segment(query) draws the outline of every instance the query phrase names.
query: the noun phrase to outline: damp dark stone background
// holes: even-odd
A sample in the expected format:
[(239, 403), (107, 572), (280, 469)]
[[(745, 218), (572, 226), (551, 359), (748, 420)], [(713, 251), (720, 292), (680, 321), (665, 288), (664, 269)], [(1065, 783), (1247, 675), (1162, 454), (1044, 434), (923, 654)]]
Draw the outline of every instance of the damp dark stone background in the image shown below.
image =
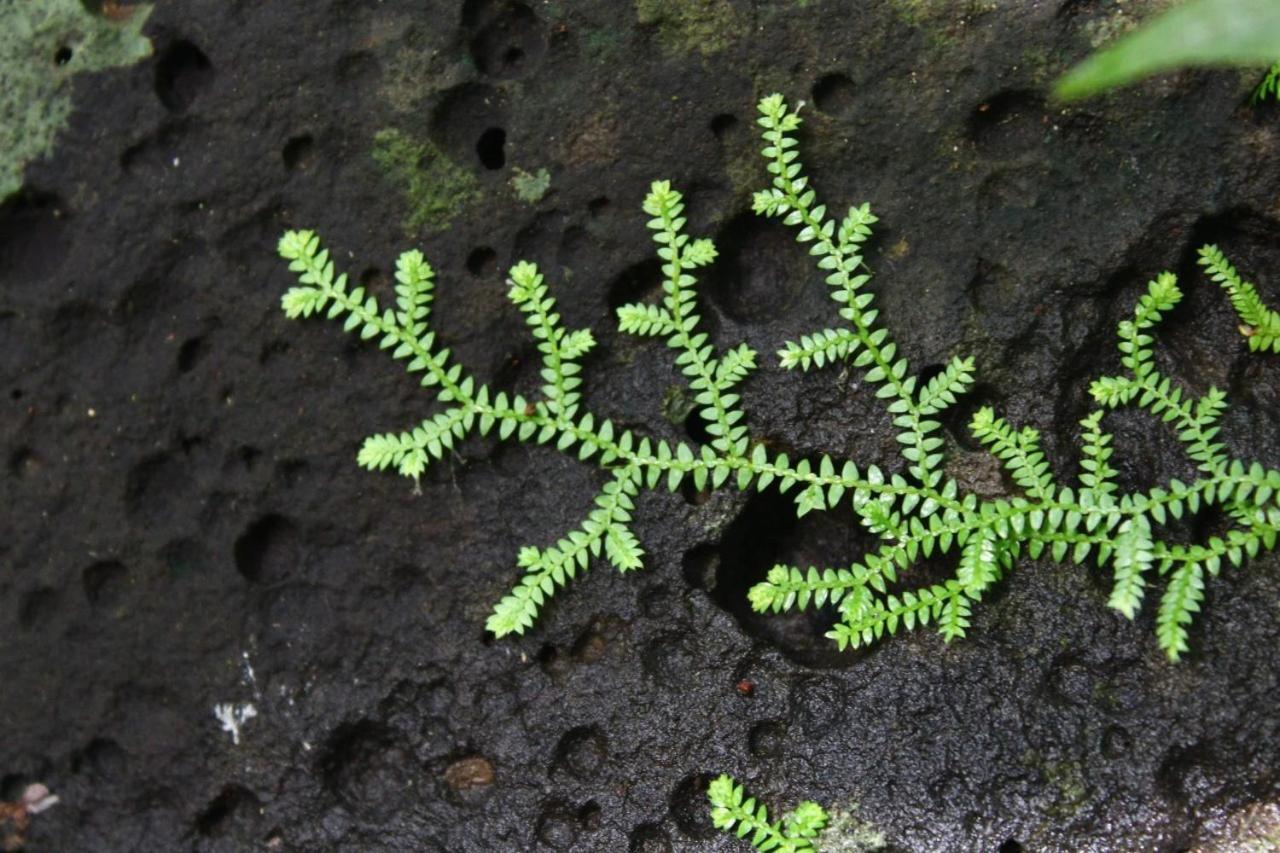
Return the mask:
[[(699, 304), (720, 346), (749, 341), (765, 363), (743, 390), (753, 435), (780, 449), (895, 465), (893, 430), (857, 375), (837, 368), (784, 376), (772, 354), (787, 340), (837, 321), (819, 279), (782, 225), (752, 217), (749, 194), (764, 181), (753, 105), (772, 90), (804, 102), (803, 153), (816, 186), (833, 209), (869, 200), (881, 220), (868, 257), (884, 318), (918, 368), (969, 352), (979, 367), (974, 399), (1041, 430), (1056, 472), (1073, 477), (1088, 378), (1116, 368), (1112, 329), (1158, 270), (1177, 271), (1189, 297), (1162, 329), (1160, 367), (1192, 388), (1230, 391), (1223, 436), (1239, 454), (1280, 465), (1280, 361), (1246, 352), (1226, 299), (1195, 270), (1194, 248), (1215, 240), (1274, 302), (1280, 277), (1280, 108), (1246, 104), (1253, 77), (1234, 71), (1177, 73), (1066, 109), (1046, 99), (1047, 84), (1099, 40), (1139, 19), (1159, 2), (673, 2), (465, 0), (194, 0), (158, 3), (145, 28), (155, 54), (137, 65), (76, 78), (70, 124), (0, 212), (0, 638), (0, 800), (41, 781), (62, 799), (29, 828), (29, 851), (732, 851), (742, 844), (712, 830), (701, 799), (708, 779), (729, 771), (777, 811), (809, 797), (873, 827), (890, 850), (1210, 850), (1223, 827), (1271, 813), (1280, 793), (1280, 564), (1264, 555), (1214, 578), (1185, 663), (1168, 665), (1154, 643), (1151, 606), (1132, 624), (1106, 608), (1107, 581), (1096, 571), (1024, 560), (976, 613), (970, 639), (949, 646), (927, 631), (843, 655), (823, 640), (824, 615), (768, 619), (749, 612), (741, 595), (773, 562), (853, 560), (869, 541), (847, 511), (796, 521), (775, 494), (642, 493), (635, 518), (648, 567), (627, 577), (598, 567), (571, 584), (524, 637), (492, 642), (481, 629), (488, 609), (516, 581), (519, 546), (551, 543), (586, 512), (600, 475), (547, 449), (471, 440), (413, 485), (354, 465), (363, 436), (416, 423), (433, 405), (396, 363), (323, 322), (287, 323), (278, 304), (291, 278), (273, 251), (286, 227), (320, 230), (341, 266), (385, 300), (398, 251), (421, 246), (440, 274), (435, 324), (458, 358), (480, 376), (525, 392), (538, 385), (536, 354), (504, 292), (504, 270), (520, 257), (543, 264), (570, 327), (592, 327), (600, 344), (586, 363), (586, 405), (649, 436), (697, 439), (706, 426), (672, 406), (680, 383), (664, 345), (617, 334), (611, 309), (661, 292), (640, 202), (651, 179), (668, 178), (688, 194), (690, 229), (718, 240), (723, 258), (704, 276)], [(1177, 442), (1145, 419), (1115, 421), (1123, 482), (1133, 488), (1187, 472)], [(953, 465), (993, 489), (1004, 487), (964, 430), (967, 409), (946, 424)], [(517, 171), (550, 174), (549, 189), (531, 202), (512, 190)], [(237, 744), (214, 715), (246, 709)]]

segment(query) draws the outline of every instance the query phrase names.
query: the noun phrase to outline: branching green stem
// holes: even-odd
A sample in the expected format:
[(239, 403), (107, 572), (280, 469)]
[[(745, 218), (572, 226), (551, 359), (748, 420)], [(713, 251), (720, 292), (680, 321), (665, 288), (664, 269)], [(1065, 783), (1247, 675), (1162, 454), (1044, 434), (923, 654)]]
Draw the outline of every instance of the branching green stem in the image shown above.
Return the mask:
[[(1079, 488), (1057, 483), (1033, 429), (1013, 427), (988, 408), (978, 409), (969, 428), (1003, 462), (1021, 494), (991, 501), (965, 492), (945, 472), (939, 416), (973, 384), (973, 360), (957, 356), (927, 382), (911, 374), (873, 306), (862, 250), (876, 219), (866, 205), (851, 208), (840, 224), (828, 217), (801, 171), (794, 134), (801, 118), (777, 95), (762, 100), (759, 111), (772, 187), (755, 194), (755, 209), (792, 225), (825, 276), (844, 326), (816, 331), (780, 349), (782, 367), (808, 369), (840, 361), (862, 371), (898, 427), (905, 474), (821, 456), (793, 460), (750, 435), (737, 387), (755, 367), (755, 353), (744, 344), (719, 354), (699, 325), (695, 271), (716, 259), (712, 241), (686, 235), (683, 199), (667, 182), (654, 182), (644, 204), (662, 268), (662, 303), (625, 305), (617, 311), (622, 332), (666, 338), (712, 436), (706, 445), (649, 439), (581, 408), (581, 359), (595, 344), (589, 330), (567, 331), (537, 267), (523, 261), (510, 269), (508, 297), (524, 314), (541, 356), (541, 393), (534, 401), (478, 382), (440, 348), (428, 325), (434, 273), (418, 251), (405, 252), (397, 262), (397, 310), (383, 309), (360, 287), (350, 288), (312, 232), (288, 232), (278, 247), (299, 281), (282, 299), (290, 318), (325, 313), (388, 350), (437, 395), (443, 409), (407, 431), (370, 436), (359, 451), (359, 464), (376, 471), (393, 467), (416, 482), (428, 466), (472, 433), (548, 445), (602, 468), (605, 482), (581, 525), (547, 548), (521, 550), (522, 581), (497, 605), (486, 626), (498, 636), (527, 631), (549, 597), (595, 558), (626, 572), (640, 567), (644, 551), (628, 526), (640, 489), (677, 489), (688, 478), (698, 490), (726, 486), (792, 492), (798, 515), (848, 506), (880, 545), (842, 568), (776, 566), (748, 594), (759, 612), (835, 605), (840, 619), (828, 634), (842, 649), (932, 622), (949, 642), (969, 630), (972, 606), (1024, 556), (1080, 563), (1091, 557), (1115, 574), (1109, 605), (1132, 619), (1157, 575), (1169, 578), (1156, 616), (1159, 645), (1173, 660), (1188, 651), (1188, 628), (1203, 599), (1204, 579), (1276, 545), (1280, 524), (1280, 472), (1232, 458), (1217, 437), (1226, 396), (1214, 388), (1193, 399), (1154, 367), (1153, 329), (1182, 296), (1172, 273), (1160, 274), (1117, 330), (1124, 374), (1098, 378), (1089, 388), (1099, 407), (1083, 419)], [(1171, 482), (1145, 492), (1121, 494), (1104, 418), (1119, 406), (1138, 406), (1172, 427), (1201, 474), (1193, 483)], [(1252, 349), (1279, 349), (1280, 323), (1214, 246), (1203, 248), (1200, 262), (1229, 295), (1250, 331)], [(1210, 504), (1224, 507), (1231, 528), (1201, 545), (1161, 541), (1159, 527)], [(895, 590), (900, 574), (923, 560), (956, 552), (954, 576), (917, 589)], [(766, 817), (741, 804), (723, 807), (726, 821), (786, 850)]]

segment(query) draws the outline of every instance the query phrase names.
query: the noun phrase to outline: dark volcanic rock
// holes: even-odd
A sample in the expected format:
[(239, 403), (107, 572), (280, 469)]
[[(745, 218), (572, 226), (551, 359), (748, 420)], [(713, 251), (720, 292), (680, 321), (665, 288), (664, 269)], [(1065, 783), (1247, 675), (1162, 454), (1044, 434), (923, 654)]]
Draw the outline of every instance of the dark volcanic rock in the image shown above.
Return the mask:
[[(765, 356), (743, 391), (754, 435), (780, 447), (890, 465), (897, 448), (888, 420), (857, 377), (834, 369), (784, 376), (771, 354), (787, 339), (835, 323), (830, 300), (786, 231), (750, 217), (750, 191), (764, 181), (754, 133), (755, 98), (774, 89), (806, 101), (803, 156), (831, 208), (870, 200), (881, 220), (869, 257), (884, 317), (915, 366), (974, 354), (981, 382), (972, 397), (1041, 430), (1058, 474), (1072, 477), (1088, 378), (1116, 368), (1112, 328), (1159, 269), (1179, 272), (1188, 298), (1161, 331), (1160, 366), (1188, 386), (1231, 391), (1223, 436), (1241, 456), (1280, 465), (1280, 359), (1246, 353), (1225, 298), (1193, 269), (1195, 247), (1216, 240), (1275, 303), (1280, 270), (1280, 108), (1244, 105), (1251, 80), (1235, 72), (1177, 74), (1066, 109), (1045, 100), (1047, 82), (1101, 38), (1160, 3), (960, 3), (914, 0), (707, 3), (717, 27), (696, 19), (700, 4), (478, 0), (194, 0), (158, 3), (147, 28), (156, 56), (135, 67), (77, 79), (71, 127), (0, 214), (0, 434), (9, 474), (0, 480), (1, 800), (38, 780), (63, 799), (30, 826), (29, 850), (740, 850), (710, 829), (702, 799), (706, 780), (731, 771), (774, 809), (808, 798), (856, 813), (898, 850), (1177, 850), (1208, 842), (1280, 798), (1280, 574), (1271, 555), (1213, 578), (1188, 661), (1171, 667), (1156, 650), (1150, 608), (1132, 625), (1106, 608), (1106, 582), (1093, 571), (1024, 561), (976, 616), (970, 639), (948, 646), (928, 631), (841, 656), (822, 639), (823, 619), (760, 619), (738, 599), (768, 560), (852, 560), (867, 541), (849, 512), (795, 522), (774, 495), (642, 494), (635, 514), (648, 568), (625, 577), (601, 568), (576, 581), (522, 639), (488, 642), (481, 631), (486, 610), (515, 581), (518, 546), (553, 542), (589, 508), (597, 474), (548, 450), (469, 441), (413, 489), (405, 480), (358, 471), (354, 453), (364, 435), (417, 422), (432, 404), (390, 359), (324, 323), (287, 323), (278, 299), (291, 280), (273, 250), (285, 227), (316, 227), (351, 274), (385, 300), (397, 251), (419, 244), (441, 274), (434, 322), (459, 359), (503, 388), (536, 387), (536, 355), (500, 279), (523, 256), (545, 265), (569, 327), (593, 327), (601, 344), (586, 363), (589, 408), (652, 435), (683, 438), (703, 428), (680, 409), (667, 349), (613, 332), (612, 306), (659, 292), (640, 202), (650, 180), (668, 177), (689, 194), (690, 228), (718, 239), (726, 256), (706, 277), (702, 306), (721, 346), (747, 340)], [(403, 229), (414, 205), (371, 158), (375, 134), (389, 127), (427, 146), (434, 167), (474, 193), (446, 228)], [(1126, 488), (1187, 474), (1179, 446), (1145, 417), (1112, 419)], [(999, 474), (975, 461), (963, 411), (946, 425), (972, 487), (998, 491)], [(552, 175), (551, 191), (530, 205), (508, 185), (518, 168)], [(254, 708), (235, 744), (213, 715), (219, 703)]]

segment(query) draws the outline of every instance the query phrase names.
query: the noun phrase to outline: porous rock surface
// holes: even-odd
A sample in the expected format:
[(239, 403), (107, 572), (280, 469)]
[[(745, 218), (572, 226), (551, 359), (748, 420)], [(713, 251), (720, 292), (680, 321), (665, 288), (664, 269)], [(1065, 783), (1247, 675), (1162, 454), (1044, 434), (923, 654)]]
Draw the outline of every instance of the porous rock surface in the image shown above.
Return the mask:
[[(835, 323), (831, 300), (786, 229), (751, 216), (750, 191), (762, 183), (753, 104), (771, 90), (808, 102), (802, 148), (817, 188), (832, 207), (869, 200), (882, 220), (869, 257), (884, 317), (917, 367), (974, 354), (980, 384), (947, 425), (953, 474), (1002, 488), (963, 426), (978, 402), (1041, 430), (1059, 476), (1073, 478), (1088, 379), (1118, 369), (1112, 331), (1152, 275), (1170, 268), (1189, 295), (1161, 330), (1160, 366), (1198, 393), (1213, 383), (1231, 392), (1223, 436), (1239, 455), (1280, 466), (1280, 359), (1246, 353), (1225, 297), (1195, 271), (1194, 249), (1215, 240), (1275, 304), (1280, 274), (1280, 108), (1246, 106), (1251, 74), (1183, 72), (1065, 110), (1044, 97), (1052, 76), (1160, 3), (961, 2), (710, 2), (717, 27), (699, 26), (699, 4), (469, 0), (161, 0), (147, 25), (156, 56), (136, 67), (77, 79), (71, 128), (0, 211), (0, 636), (0, 800), (40, 781), (63, 799), (29, 829), (28, 850), (662, 851), (742, 849), (709, 826), (704, 783), (729, 771), (777, 810), (806, 797), (855, 813), (897, 850), (1182, 850), (1206, 842), (1240, 814), (1265, 813), (1280, 791), (1280, 566), (1268, 555), (1212, 580), (1189, 660), (1170, 666), (1155, 647), (1151, 606), (1132, 624), (1105, 607), (1108, 583), (1095, 569), (1025, 561), (977, 611), (970, 639), (948, 646), (927, 630), (844, 655), (822, 638), (823, 620), (751, 615), (743, 595), (775, 561), (839, 566), (868, 544), (847, 510), (797, 519), (777, 494), (642, 493), (636, 517), (648, 567), (626, 578), (600, 568), (571, 585), (524, 637), (493, 642), (481, 630), (487, 610), (515, 580), (519, 545), (551, 543), (587, 511), (599, 474), (548, 449), (470, 440), (421, 484), (357, 470), (354, 453), (365, 434), (415, 423), (432, 404), (395, 363), (325, 322), (287, 323), (278, 302), (290, 280), (273, 247), (284, 228), (316, 227), (348, 270), (385, 299), (396, 252), (421, 245), (441, 274), (435, 324), (462, 363), (505, 388), (536, 388), (537, 359), (501, 283), (507, 263), (526, 257), (544, 265), (570, 327), (591, 326), (601, 343), (587, 361), (587, 406), (645, 434), (679, 439), (699, 430), (661, 415), (679, 379), (663, 346), (617, 334), (611, 308), (656, 293), (658, 274), (639, 205), (650, 180), (666, 176), (689, 195), (691, 231), (715, 237), (723, 257), (703, 279), (701, 305), (720, 346), (746, 340), (765, 355), (744, 393), (753, 435), (778, 447), (894, 466), (894, 433), (857, 375), (834, 369), (782, 375), (772, 354), (784, 340)], [(370, 157), (374, 134), (388, 126), (432, 143), (477, 178), (482, 193), (446, 227), (404, 231), (409, 202)], [(1110, 417), (1126, 488), (1190, 473), (1174, 437), (1140, 414)], [(516, 167), (551, 172), (551, 191), (533, 205), (518, 201), (508, 183)], [(213, 711), (253, 705), (236, 745)]]

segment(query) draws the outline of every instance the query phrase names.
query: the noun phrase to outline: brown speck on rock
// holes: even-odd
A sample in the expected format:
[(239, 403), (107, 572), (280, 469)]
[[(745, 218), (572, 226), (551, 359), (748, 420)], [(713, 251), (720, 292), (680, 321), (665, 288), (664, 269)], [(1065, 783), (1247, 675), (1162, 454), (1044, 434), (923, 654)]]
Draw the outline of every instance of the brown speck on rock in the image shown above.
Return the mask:
[(469, 790), (491, 785), (494, 780), (494, 771), (490, 762), (482, 756), (469, 756), (451, 763), (444, 773), (445, 782), (454, 790)]

